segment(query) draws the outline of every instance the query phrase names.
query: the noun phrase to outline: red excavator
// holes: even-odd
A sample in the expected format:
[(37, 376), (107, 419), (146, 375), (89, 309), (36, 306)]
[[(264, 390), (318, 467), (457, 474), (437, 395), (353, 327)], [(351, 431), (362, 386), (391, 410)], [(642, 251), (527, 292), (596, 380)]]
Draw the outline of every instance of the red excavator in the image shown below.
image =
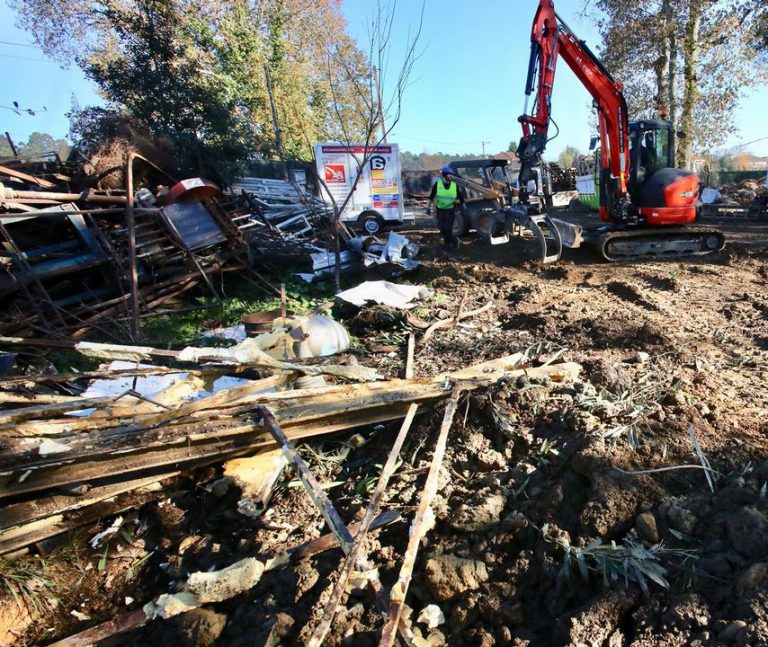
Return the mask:
[[(525, 91), (526, 97), (525, 113), (519, 118), (523, 131), (517, 153), (521, 161), (520, 186), (525, 187), (539, 165), (548, 142), (553, 88), (558, 57), (562, 58), (593, 97), (599, 121), (600, 146), (599, 193), (599, 217), (606, 225), (574, 233), (574, 226), (543, 216), (528, 216), (525, 223), (543, 241), (543, 261), (555, 260), (563, 246), (578, 246), (580, 237), (595, 244), (600, 254), (609, 261), (707, 254), (723, 248), (725, 242), (722, 233), (715, 229), (688, 225), (696, 220), (700, 178), (692, 172), (675, 168), (675, 134), (671, 123), (662, 119), (628, 120), (622, 84), (616, 81), (583, 41), (579, 40), (555, 11), (553, 0), (540, 0), (534, 19), (531, 37), (531, 54)], [(556, 249), (554, 255), (546, 246), (539, 228), (544, 229), (550, 244), (555, 241)], [(512, 220), (521, 225), (520, 210)]]

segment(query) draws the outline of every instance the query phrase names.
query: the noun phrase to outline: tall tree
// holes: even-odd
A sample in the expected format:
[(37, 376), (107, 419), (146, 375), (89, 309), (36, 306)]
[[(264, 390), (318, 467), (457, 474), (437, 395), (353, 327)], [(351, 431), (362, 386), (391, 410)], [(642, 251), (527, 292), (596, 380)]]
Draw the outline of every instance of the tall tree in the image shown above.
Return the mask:
[(575, 165), (576, 159), (581, 155), (580, 151), (576, 148), (572, 146), (566, 146), (564, 150), (560, 154), (558, 158), (558, 162), (560, 166), (566, 169), (571, 168)]
[(337, 0), (136, 0), (10, 0), (23, 26), (29, 29), (47, 53), (63, 63), (77, 63), (96, 84), (111, 111), (122, 112), (146, 126), (152, 134), (170, 139), (187, 159), (185, 165), (226, 167), (229, 162), (258, 154), (275, 155), (274, 139), (263, 67), (269, 66), (287, 154), (291, 157), (310, 158), (309, 141), (339, 138), (338, 115), (342, 116), (347, 131), (360, 133), (361, 99), (352, 92), (339, 91), (333, 98), (325, 68), (327, 51), (333, 50), (341, 64), (333, 73), (339, 89), (344, 90), (344, 79), (368, 73), (367, 60), (348, 35)]
[(762, 83), (766, 78), (766, 69), (755, 65), (756, 50), (754, 37), (760, 17), (761, 2), (754, 0), (641, 0), (631, 3), (620, 0), (598, 0), (597, 6), (601, 12), (599, 23), (604, 41), (601, 55), (607, 66), (624, 85), (631, 115), (642, 118), (666, 113), (672, 122), (686, 129), (688, 137), (678, 149), (678, 163), (688, 167), (694, 149), (708, 149), (722, 144), (735, 129), (734, 108), (745, 89)]
[(684, 85), (681, 126), (686, 135), (680, 147), (680, 159), (683, 167), (690, 167), (693, 155), (693, 138), (686, 136), (688, 132), (693, 132), (695, 128), (695, 118), (700, 90), (697, 77), (699, 72), (699, 60), (701, 51), (700, 34), (702, 8), (698, 0), (688, 0), (688, 19), (686, 24), (684, 44), (684, 68), (683, 73)]

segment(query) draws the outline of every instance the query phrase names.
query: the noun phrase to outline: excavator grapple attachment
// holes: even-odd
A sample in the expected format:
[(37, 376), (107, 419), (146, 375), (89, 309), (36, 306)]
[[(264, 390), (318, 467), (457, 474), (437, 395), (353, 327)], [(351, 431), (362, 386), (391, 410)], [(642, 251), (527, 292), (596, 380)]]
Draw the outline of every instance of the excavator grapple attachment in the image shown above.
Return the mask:
[(539, 248), (539, 261), (544, 264), (556, 262), (560, 259), (562, 252), (562, 240), (560, 232), (548, 215), (544, 214), (538, 215), (529, 215), (526, 225), (529, 230), (533, 233), (538, 242)]

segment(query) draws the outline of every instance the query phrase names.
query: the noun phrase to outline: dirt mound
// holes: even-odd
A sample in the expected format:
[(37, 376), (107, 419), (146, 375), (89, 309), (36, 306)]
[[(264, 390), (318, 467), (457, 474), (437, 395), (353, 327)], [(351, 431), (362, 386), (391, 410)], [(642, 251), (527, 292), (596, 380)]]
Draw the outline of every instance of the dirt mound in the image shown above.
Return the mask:
[[(415, 375), (423, 377), (520, 350), (533, 365), (557, 357), (578, 362), (585, 368), (578, 381), (560, 382), (523, 376), (477, 392), (461, 402), (450, 434), (434, 509), (435, 525), (421, 546), (407, 600), (416, 633), (433, 645), (579, 645), (664, 647), (671, 645), (768, 645), (768, 409), (766, 341), (768, 337), (768, 258), (764, 250), (740, 244), (717, 256), (688, 262), (609, 265), (581, 259), (556, 270), (530, 265), (519, 248), (490, 248), (467, 241), (455, 256), (429, 255), (434, 232), (414, 233), (426, 246), (427, 266), (411, 279), (434, 286), (437, 295), (414, 313), (426, 322), (453, 316), (466, 295), (466, 310), (492, 303), (481, 315), (437, 331), (427, 345), (417, 345)], [(145, 506), (132, 522), (130, 540), (119, 536), (106, 553), (79, 547), (80, 562), (56, 553), (45, 559), (59, 568), (61, 581), (84, 583), (59, 589), (57, 610), (19, 630), (27, 644), (62, 636), (85, 626), (72, 609), (101, 621), (181, 587), (190, 572), (223, 568), (245, 557), (265, 558), (325, 533), (324, 521), (289, 469), (266, 515), (256, 520), (237, 511), (238, 490), (205, 489), (222, 475), (210, 468), (157, 504)], [(336, 549), (268, 572), (252, 590), (183, 620), (156, 621), (125, 637), (124, 644), (177, 644), (191, 640), (221, 645), (303, 644), (338, 576), (341, 552)], [(299, 448), (346, 522), (359, 521), (399, 425), (391, 424), (358, 430), (364, 442), (341, 436)], [(422, 409), (404, 446), (384, 502), (407, 519), (377, 531), (369, 540), (368, 555), (385, 587), (396, 581), (408, 539), (408, 525), (419, 500), (443, 412)], [(371, 308), (350, 321), (359, 337), (359, 361), (392, 376), (401, 376), (405, 354), (387, 347), (402, 348), (409, 324), (398, 314)], [(355, 588), (337, 614), (327, 646), (377, 645), (383, 619), (370, 596)], [(437, 628), (415, 620), (429, 605), (437, 605), (445, 619)], [(693, 438), (712, 467), (705, 471)]]

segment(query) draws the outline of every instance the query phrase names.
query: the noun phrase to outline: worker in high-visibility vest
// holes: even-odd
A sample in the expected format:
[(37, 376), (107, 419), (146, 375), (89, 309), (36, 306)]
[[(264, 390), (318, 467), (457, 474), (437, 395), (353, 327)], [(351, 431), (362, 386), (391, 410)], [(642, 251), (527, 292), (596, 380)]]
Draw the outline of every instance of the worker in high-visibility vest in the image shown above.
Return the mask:
[(441, 176), (433, 185), (430, 193), (427, 214), (431, 215), (432, 205), (435, 201), (438, 228), (444, 238), (443, 250), (448, 251), (457, 250), (459, 246), (459, 239), (453, 231), (453, 227), (455, 219), (455, 208), (457, 204), (465, 205), (465, 195), (462, 188), (457, 185), (450, 177), (458, 175), (451, 166), (441, 168)]

